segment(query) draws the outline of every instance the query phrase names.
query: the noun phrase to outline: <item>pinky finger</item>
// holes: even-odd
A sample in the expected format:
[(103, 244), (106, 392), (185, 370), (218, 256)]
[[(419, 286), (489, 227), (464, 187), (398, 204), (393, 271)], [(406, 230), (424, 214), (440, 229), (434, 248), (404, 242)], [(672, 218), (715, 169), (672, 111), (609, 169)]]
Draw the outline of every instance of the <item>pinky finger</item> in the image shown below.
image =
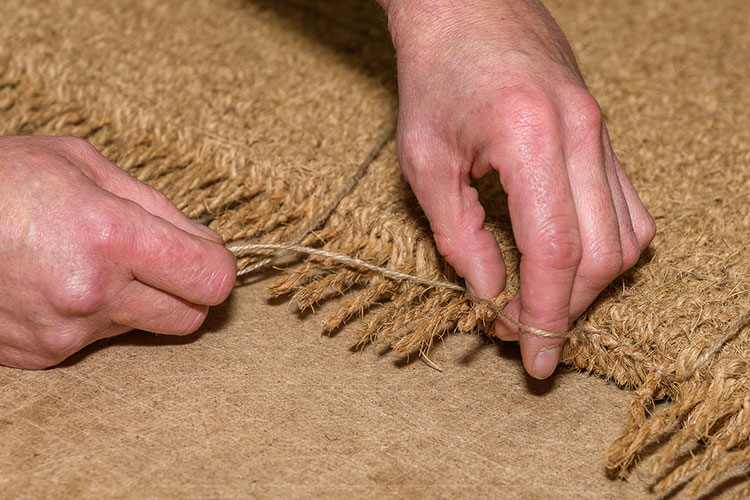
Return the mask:
[(618, 179), (630, 211), (631, 220), (641, 251), (642, 251), (650, 244), (654, 237), (656, 232), (655, 222), (645, 207), (626, 173), (616, 159), (616, 170)]
[(611, 146), (609, 135), (606, 126), (603, 129), (603, 140), (605, 147), (606, 154), (611, 158), (614, 164), (614, 170), (630, 214), (631, 223), (641, 252), (650, 244), (654, 237), (656, 232), (655, 222), (644, 205), (630, 179), (614, 152)]

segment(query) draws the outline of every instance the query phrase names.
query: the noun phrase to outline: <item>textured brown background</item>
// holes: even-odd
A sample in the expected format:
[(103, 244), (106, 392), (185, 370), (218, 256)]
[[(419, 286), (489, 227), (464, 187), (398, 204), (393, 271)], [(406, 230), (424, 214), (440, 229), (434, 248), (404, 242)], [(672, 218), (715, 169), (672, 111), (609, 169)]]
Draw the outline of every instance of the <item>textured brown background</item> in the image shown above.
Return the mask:
[[(429, 355), (445, 369), (439, 374), (418, 360), (408, 363), (374, 345), (361, 354), (347, 352), (352, 325), (331, 338), (320, 337), (322, 316), (298, 315), (286, 302), (266, 302), (262, 281), (237, 289), (230, 303), (213, 311), (206, 330), (183, 340), (135, 333), (95, 345), (57, 369), (34, 373), (0, 368), (0, 497), (220, 497), (274, 496), (407, 497), (502, 496), (522, 498), (614, 498), (646, 496), (648, 481), (637, 468), (626, 483), (605, 478), (604, 453), (623, 425), (630, 393), (577, 373), (562, 373), (548, 383), (532, 383), (523, 375), (514, 347), (489, 344), (475, 336), (450, 336)], [(315, 213), (344, 173), (358, 164), (394, 117), (394, 60), (377, 6), (367, 1), (174, 0), (6, 2), (0, 3), (0, 133), (81, 134), (131, 173), (165, 191), (183, 210), (234, 238), (257, 237), (283, 241)], [(573, 345), (570, 362), (636, 387), (654, 368), (666, 371), (699, 355), (738, 313), (748, 310), (748, 195), (750, 188), (750, 121), (748, 113), (748, 2), (741, 0), (594, 1), (549, 3), (578, 51), (585, 74), (607, 117), (616, 150), (661, 228), (648, 258), (628, 280), (616, 283), (590, 315), (591, 334)], [(342, 226), (355, 244), (375, 226), (382, 238), (359, 255), (375, 259), (381, 244), (389, 265), (411, 272), (440, 273), (434, 259), (413, 270), (410, 237), (416, 234), (429, 257), (429, 236), (398, 173), (391, 143), (321, 234), (332, 240)], [(748, 387), (744, 334), (721, 353), (734, 361), (739, 373), (719, 372), (732, 380), (732, 400), (741, 406)], [(710, 488), (717, 494), (734, 492), (745, 471), (741, 466)], [(719, 362), (702, 367), (700, 383), (713, 381)], [(680, 393), (668, 378), (660, 389), (691, 399), (690, 384)], [(371, 199), (376, 189), (387, 194), (387, 203)], [(704, 404), (703, 415), (722, 417)]]

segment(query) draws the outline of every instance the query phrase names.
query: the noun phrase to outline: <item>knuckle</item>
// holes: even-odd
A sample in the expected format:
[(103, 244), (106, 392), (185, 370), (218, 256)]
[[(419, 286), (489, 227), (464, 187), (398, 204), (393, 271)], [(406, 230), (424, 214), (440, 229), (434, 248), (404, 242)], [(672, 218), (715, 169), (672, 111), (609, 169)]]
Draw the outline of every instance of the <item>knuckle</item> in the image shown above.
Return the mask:
[(79, 156), (83, 156), (89, 154), (96, 149), (84, 138), (72, 136), (63, 136), (58, 139), (62, 147), (72, 154)]
[(405, 165), (410, 165), (413, 163), (418, 163), (419, 156), (419, 152), (421, 148), (421, 140), (413, 133), (409, 131), (399, 131), (397, 143), (397, 155), (400, 162)]
[(459, 251), (459, 246), (455, 238), (449, 236), (443, 233), (434, 232), (434, 239), (438, 252), (451, 264), (455, 265), (455, 258)]
[(485, 211), (478, 199), (478, 195), (472, 193), (469, 206), (446, 223), (438, 221), (431, 222), (435, 243), (439, 253), (452, 264), (470, 248), (474, 246), (476, 234), (482, 230), (485, 215)]
[(560, 132), (560, 121), (558, 112), (552, 100), (543, 90), (525, 90), (523, 91), (516, 91), (505, 97), (500, 108), (502, 114), (500, 118), (508, 129), (510, 133), (524, 142), (528, 142), (532, 146), (536, 145), (537, 141), (548, 141), (559, 136)]
[(94, 314), (105, 305), (107, 298), (107, 290), (111, 277), (109, 269), (116, 256), (114, 249), (121, 246), (127, 240), (123, 236), (123, 221), (108, 208), (91, 206), (82, 210), (81, 216), (74, 229), (75, 244), (78, 249), (77, 257), (66, 263), (60, 274), (48, 290), (51, 304), (61, 314), (71, 316), (84, 316)]
[(428, 148), (425, 144), (424, 138), (419, 134), (407, 131), (399, 134), (397, 149), (397, 155), (399, 163), (404, 173), (410, 181), (416, 177), (424, 174), (430, 168), (431, 164), (427, 157)]
[(398, 133), (397, 155), (400, 167), (409, 182), (413, 187), (426, 181), (433, 181), (438, 179), (442, 182), (447, 182), (452, 179), (458, 179), (464, 169), (468, 172), (470, 165), (462, 154), (437, 134), (433, 134), (418, 128), (413, 127)]
[(652, 216), (646, 212), (636, 221), (634, 229), (641, 250), (644, 250), (654, 239), (657, 230), (655, 222)]
[(579, 234), (576, 228), (561, 224), (550, 224), (549, 227), (544, 229), (538, 237), (537, 246), (534, 250), (541, 261), (548, 266), (557, 269), (566, 269), (577, 267), (581, 260), (582, 256), (582, 248)]
[(424, 139), (423, 134), (415, 132), (413, 128), (410, 127), (398, 130), (397, 153), (402, 159), (409, 160), (419, 156), (418, 154), (423, 148)]
[(66, 316), (86, 316), (91, 315), (98, 311), (106, 304), (106, 293), (102, 277), (95, 271), (88, 269), (68, 274), (62, 281), (57, 283), (51, 293), (50, 302), (57, 312)]
[(640, 246), (634, 235), (632, 235), (627, 241), (623, 242), (622, 253), (622, 266), (621, 273), (632, 267), (638, 262), (641, 252)]
[(618, 244), (606, 242), (598, 245), (586, 256), (587, 266), (591, 273), (598, 277), (604, 278), (608, 280), (614, 278), (623, 271), (624, 256), (623, 248)]
[(92, 206), (82, 218), (85, 224), (84, 229), (89, 246), (96, 253), (100, 255), (109, 255), (122, 247), (126, 240), (123, 236), (125, 232), (125, 222), (113, 207), (103, 206)]
[(579, 133), (588, 136), (594, 136), (598, 139), (601, 133), (601, 129), (603, 122), (603, 115), (599, 104), (593, 96), (585, 90), (582, 89), (577, 91), (568, 100), (573, 119), (574, 127)]

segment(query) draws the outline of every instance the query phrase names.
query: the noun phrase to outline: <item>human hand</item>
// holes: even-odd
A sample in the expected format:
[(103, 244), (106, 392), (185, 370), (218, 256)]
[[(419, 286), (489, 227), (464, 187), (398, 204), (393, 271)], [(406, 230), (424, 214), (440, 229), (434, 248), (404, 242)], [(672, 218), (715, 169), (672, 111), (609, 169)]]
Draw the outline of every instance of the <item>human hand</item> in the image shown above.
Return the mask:
[[(495, 297), (505, 286), (506, 270), (496, 240), (483, 226), (485, 212), (470, 181), (496, 169), (506, 193), (515, 240), (520, 254), (520, 290), (504, 311), (525, 325), (553, 332), (565, 332), (612, 280), (634, 265), (655, 234), (655, 226), (614, 153), (597, 102), (588, 91), (566, 38), (542, 4), (535, 0), (479, 0), (456, 2), (448, 0), (382, 0), (397, 53), (400, 97), (398, 151), (401, 167), (431, 224), (438, 250), (465, 280), (471, 293), (483, 298)], [(499, 318), (495, 334), (506, 340), (519, 340), (525, 368), (533, 377), (546, 378), (554, 372), (563, 340), (530, 335)]]
[(0, 302), (0, 364), (23, 368), (43, 368), (56, 364), (97, 339), (113, 336), (135, 328), (158, 333), (181, 335), (195, 331), (203, 321), (209, 307), (225, 300), (233, 287), (236, 272), (234, 256), (222, 246), (221, 237), (204, 226), (195, 225), (161, 193), (129, 176), (102, 156), (84, 140), (67, 137), (26, 137), (0, 137), (0, 212), (5, 218), (0, 230), (0, 281), (3, 285), (3, 296)]

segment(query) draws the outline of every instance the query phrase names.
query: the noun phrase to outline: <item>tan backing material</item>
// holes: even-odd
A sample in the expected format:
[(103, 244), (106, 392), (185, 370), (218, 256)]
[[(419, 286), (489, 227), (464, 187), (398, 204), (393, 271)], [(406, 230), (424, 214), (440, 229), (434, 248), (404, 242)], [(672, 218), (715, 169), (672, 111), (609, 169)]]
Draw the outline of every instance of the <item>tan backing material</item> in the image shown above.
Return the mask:
[[(360, 2), (273, 2), (266, 0), (95, 2), (82, 0), (62, 2), (3, 2), (0, 6), (0, 132), (81, 135), (134, 176), (162, 190), (189, 216), (210, 224), (229, 241), (310, 246), (430, 280), (457, 282), (455, 274), (437, 255), (425, 219), (398, 170), (393, 140), (385, 145), (350, 192), (321, 223), (312, 225), (341, 190), (348, 190), (355, 170), (393, 124), (396, 111), (394, 56), (377, 6)], [(745, 0), (629, 2), (551, 2), (552, 10), (572, 40), (591, 88), (605, 112), (615, 149), (660, 228), (656, 239), (636, 269), (616, 281), (582, 318), (564, 352), (565, 363), (636, 390), (625, 427), (610, 451), (608, 465), (614, 474), (624, 474), (638, 457), (649, 456), (655, 491), (697, 495), (711, 490), (748, 463), (750, 428), (750, 247), (750, 21), (750, 8)], [(431, 288), (314, 257), (286, 268), (269, 289), (274, 296), (289, 296), (303, 309), (343, 293), (346, 297), (324, 323), (331, 331), (364, 314), (352, 337), (354, 346), (386, 341), (397, 353), (424, 353), (447, 332), (485, 330), (494, 316), (453, 290)], [(508, 264), (510, 280), (517, 283), (517, 257), (498, 180), (490, 175), (477, 184), (488, 212), (487, 226), (495, 232)], [(258, 255), (239, 259), (241, 270), (266, 257)], [(653, 402), (667, 398), (671, 402), (652, 416)], [(496, 302), (501, 304), (513, 295), (512, 286)]]

